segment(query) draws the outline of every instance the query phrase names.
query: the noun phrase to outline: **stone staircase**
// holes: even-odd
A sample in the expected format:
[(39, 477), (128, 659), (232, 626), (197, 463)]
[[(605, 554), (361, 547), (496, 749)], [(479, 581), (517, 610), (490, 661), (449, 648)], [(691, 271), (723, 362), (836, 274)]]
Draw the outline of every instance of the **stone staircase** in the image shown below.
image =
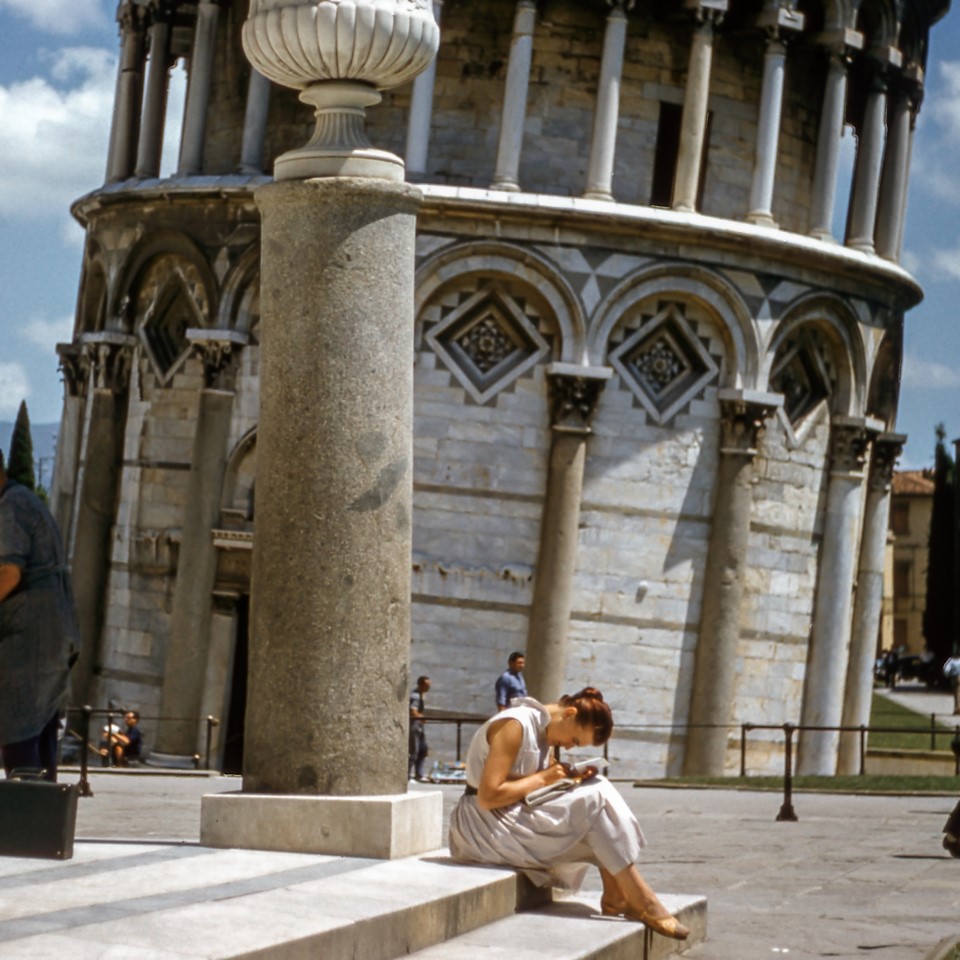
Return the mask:
[(78, 843), (72, 861), (57, 863), (0, 858), (0, 955), (6, 960), (84, 960), (116, 955), (145, 960), (219, 960), (255, 956), (260, 960), (384, 960), (412, 956), (420, 960), (467, 960), (482, 955), (485, 960), (579, 960), (587, 958), (654, 960), (697, 943), (705, 937), (706, 902), (698, 897), (664, 897), (693, 933), (684, 945), (644, 930), (643, 925), (597, 916), (597, 904), (582, 900), (550, 901), (512, 870), (453, 864), (443, 851), (422, 857), (382, 861), (315, 855), (204, 848), (196, 845)]

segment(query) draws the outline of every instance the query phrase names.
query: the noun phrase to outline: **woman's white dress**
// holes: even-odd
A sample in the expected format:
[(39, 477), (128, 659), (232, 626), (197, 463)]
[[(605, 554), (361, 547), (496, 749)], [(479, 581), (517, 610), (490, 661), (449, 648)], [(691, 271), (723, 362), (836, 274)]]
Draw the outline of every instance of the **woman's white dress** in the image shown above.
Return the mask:
[[(463, 795), (451, 815), (448, 845), (455, 860), (506, 865), (523, 869), (535, 883), (575, 890), (579, 887), (588, 866), (594, 864), (615, 874), (637, 861), (645, 841), (637, 821), (619, 792), (600, 775), (547, 802), (533, 807), (520, 802), (491, 811), (481, 809), (475, 795)], [(469, 786), (477, 789), (489, 750), (486, 734), (491, 723), (511, 718), (520, 722), (524, 739), (508, 778), (521, 778), (550, 765), (545, 733), (550, 717), (546, 709), (533, 698), (517, 698), (511, 707), (493, 716), (474, 734), (466, 758), (466, 778)]]

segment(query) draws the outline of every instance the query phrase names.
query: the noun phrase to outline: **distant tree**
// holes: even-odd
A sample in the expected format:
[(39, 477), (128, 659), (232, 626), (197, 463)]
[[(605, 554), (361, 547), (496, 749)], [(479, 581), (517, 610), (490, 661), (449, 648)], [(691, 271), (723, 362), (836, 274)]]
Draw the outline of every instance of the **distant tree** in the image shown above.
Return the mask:
[(21, 401), (10, 443), (7, 472), (10, 478), (22, 484), (32, 490), (36, 489), (36, 480), (34, 464), (33, 444), (27, 407), (25, 401)]
[(928, 647), (939, 666), (952, 655), (955, 638), (953, 620), (954, 598), (957, 582), (954, 551), (955, 501), (953, 490), (953, 477), (955, 465), (945, 446), (945, 430), (942, 423), (936, 427), (937, 442), (935, 455), (934, 490), (928, 547), (926, 605), (923, 620), (923, 633)]

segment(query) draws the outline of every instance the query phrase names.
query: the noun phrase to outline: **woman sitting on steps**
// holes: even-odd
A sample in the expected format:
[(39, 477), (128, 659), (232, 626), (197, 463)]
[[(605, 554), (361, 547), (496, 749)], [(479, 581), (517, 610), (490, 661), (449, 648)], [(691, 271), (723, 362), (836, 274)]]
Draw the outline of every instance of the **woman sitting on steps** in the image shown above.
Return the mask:
[(570, 776), (570, 768), (550, 758), (551, 747), (601, 746), (609, 739), (613, 726), (612, 713), (599, 690), (588, 687), (547, 706), (531, 698), (517, 698), (508, 709), (495, 715), (478, 730), (471, 741), (466, 760), (467, 789), (451, 815), (449, 847), (456, 860), (512, 866), (524, 870), (535, 883), (577, 890), (589, 864), (599, 867), (603, 885), (601, 912), (642, 922), (650, 929), (678, 940), (686, 939), (690, 932), (665, 908), (635, 866), (645, 842), (638, 823), (618, 791), (604, 777), (592, 775), (579, 785), (537, 806), (522, 802), (529, 793)]

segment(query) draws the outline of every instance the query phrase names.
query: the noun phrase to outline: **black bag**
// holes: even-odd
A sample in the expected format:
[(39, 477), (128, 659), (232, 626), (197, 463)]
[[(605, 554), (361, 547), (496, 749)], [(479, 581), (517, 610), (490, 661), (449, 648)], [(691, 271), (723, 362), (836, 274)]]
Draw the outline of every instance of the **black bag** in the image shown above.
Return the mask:
[(79, 791), (78, 785), (57, 783), (39, 780), (0, 779), (0, 856), (63, 859), (72, 859)]

